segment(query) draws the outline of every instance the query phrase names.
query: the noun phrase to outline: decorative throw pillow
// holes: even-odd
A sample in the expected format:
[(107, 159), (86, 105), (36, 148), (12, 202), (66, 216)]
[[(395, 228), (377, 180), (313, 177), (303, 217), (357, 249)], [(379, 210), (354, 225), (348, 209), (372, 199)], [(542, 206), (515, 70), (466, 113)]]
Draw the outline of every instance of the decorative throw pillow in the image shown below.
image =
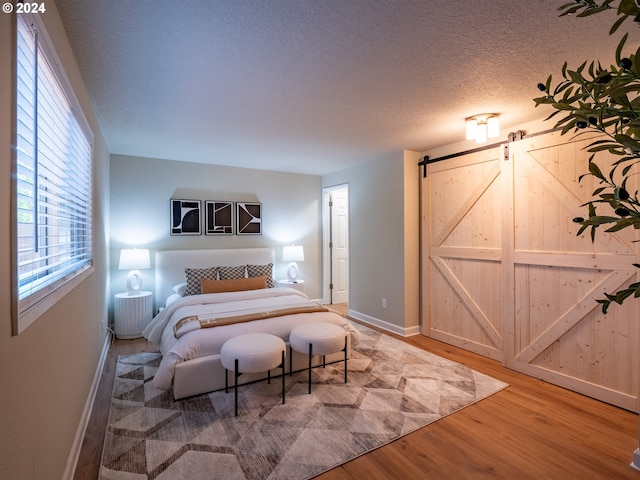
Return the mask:
[(265, 276), (267, 283), (267, 288), (271, 288), (275, 287), (275, 283), (273, 277), (273, 265), (274, 264), (270, 263), (265, 265), (247, 265), (247, 277), (254, 277)]
[(197, 269), (185, 268), (185, 272), (187, 281), (187, 287), (185, 292), (185, 296), (192, 295), (196, 295), (201, 293), (200, 280), (202, 279), (217, 280), (217, 267), (209, 267), (211, 268)]
[(257, 277), (236, 279), (220, 280), (215, 280), (201, 279), (201, 290), (203, 294), (208, 293), (215, 293), (241, 291), (267, 288), (266, 276)]
[(222, 266), (218, 267), (219, 278), (220, 280), (239, 279), (245, 278), (245, 265), (235, 266), (231, 267), (227, 266)]

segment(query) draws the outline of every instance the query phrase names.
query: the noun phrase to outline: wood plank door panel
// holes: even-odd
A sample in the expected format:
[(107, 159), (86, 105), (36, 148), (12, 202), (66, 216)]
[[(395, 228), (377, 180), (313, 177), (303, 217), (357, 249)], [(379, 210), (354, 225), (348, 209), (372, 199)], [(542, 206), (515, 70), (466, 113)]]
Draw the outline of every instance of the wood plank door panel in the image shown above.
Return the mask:
[[(586, 214), (585, 204), (597, 186), (592, 177), (578, 178), (588, 170), (587, 137), (575, 139), (552, 132), (503, 145), (499, 148), (460, 155), (456, 158), (428, 165), (428, 173), (422, 184), (422, 334), (500, 361), (510, 368), (632, 411), (638, 411), (639, 341), (640, 300), (629, 299), (622, 306), (612, 305), (604, 316), (596, 299), (617, 291), (639, 278), (633, 263), (639, 263), (637, 232), (629, 228), (613, 234), (598, 231), (593, 243), (588, 231), (577, 237), (578, 226), (572, 219)], [(607, 160), (601, 152), (598, 160), (604, 172)], [(609, 206), (598, 206), (599, 213), (607, 215)]]
[[(622, 407), (636, 411), (638, 368), (637, 346), (638, 302), (631, 300), (621, 306), (613, 305), (605, 316), (594, 299), (603, 297), (603, 292), (614, 292), (635, 279), (636, 270), (632, 265), (638, 258), (634, 243), (635, 233), (630, 228), (615, 234), (597, 232), (596, 241), (592, 243), (589, 232), (576, 236), (579, 227), (571, 220), (586, 213), (580, 205), (588, 201), (595, 187), (592, 176), (578, 182), (579, 176), (588, 170), (588, 154), (583, 148), (589, 143), (588, 139), (573, 141), (554, 132), (511, 143), (508, 168), (513, 172), (512, 200), (504, 199), (513, 209), (513, 234), (505, 247), (505, 257), (510, 259), (505, 281), (505, 290), (513, 292), (513, 303), (503, 310), (512, 327), (505, 330), (505, 364), (511, 368)], [(604, 205), (599, 208), (604, 214), (609, 207)]]
[(423, 184), (423, 250), (427, 252), (423, 278), (426, 295), (423, 302), (423, 333), (431, 337), (498, 360), (502, 360), (501, 281), (501, 225), (500, 148), (479, 152), (428, 166), (428, 174)]

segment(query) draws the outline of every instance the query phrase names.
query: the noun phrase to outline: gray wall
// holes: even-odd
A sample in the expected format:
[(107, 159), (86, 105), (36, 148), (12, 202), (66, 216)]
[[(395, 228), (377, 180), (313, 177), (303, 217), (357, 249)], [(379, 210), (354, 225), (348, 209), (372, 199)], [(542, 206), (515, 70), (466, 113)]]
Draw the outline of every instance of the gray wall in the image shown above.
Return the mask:
[(105, 222), (108, 216), (109, 156), (86, 91), (61, 24), (54, 2), (46, 2), (46, 13), (39, 15), (43, 20), (64, 68), (94, 133), (94, 202), (94, 272), (54, 305), (18, 336), (12, 336), (11, 319), (10, 219), (12, 206), (10, 185), (11, 171), (10, 153), (12, 147), (11, 132), (13, 128), (12, 107), (13, 45), (11, 24), (15, 15), (0, 15), (0, 71), (4, 73), (0, 86), (0, 167), (0, 258), (0, 336), (0, 475), (4, 480), (56, 479), (63, 478), (72, 451), (77, 452), (83, 437), (76, 437), (79, 425), (85, 416), (92, 385), (106, 340), (108, 272), (108, 242)]
[[(349, 309), (355, 317), (402, 334), (418, 333), (419, 313), (418, 295), (419, 287), (417, 262), (419, 247), (418, 231), (419, 213), (417, 152), (399, 152), (376, 160), (323, 177), (321, 186), (326, 187), (349, 183), (350, 218), (349, 233)], [(383, 297), (387, 300), (386, 308), (381, 307)]]
[[(261, 247), (273, 247), (276, 253), (276, 278), (286, 278), (286, 263), (281, 261), (282, 247), (293, 243), (304, 246), (305, 260), (299, 263), (299, 278), (304, 279), (306, 292), (312, 299), (322, 297), (321, 230), (321, 177), (259, 170), (117, 155), (111, 155), (111, 241), (112, 295), (125, 289), (126, 273), (117, 269), (121, 249), (136, 246), (151, 249), (153, 269), (142, 271), (144, 289), (154, 291), (153, 253), (158, 250)], [(262, 203), (263, 219), (263, 235), (227, 236), (171, 236), (169, 230), (171, 198), (207, 200), (251, 201)]]

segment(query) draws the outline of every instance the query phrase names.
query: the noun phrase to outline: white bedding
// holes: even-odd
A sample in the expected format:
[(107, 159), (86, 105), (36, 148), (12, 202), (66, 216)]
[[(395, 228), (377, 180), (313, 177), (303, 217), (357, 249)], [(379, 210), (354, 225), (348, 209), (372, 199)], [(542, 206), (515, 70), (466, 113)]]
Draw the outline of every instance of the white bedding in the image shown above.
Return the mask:
[(281, 307), (293, 307), (313, 304), (306, 295), (298, 290), (287, 288), (269, 288), (256, 290), (197, 295), (183, 297), (172, 302), (155, 317), (143, 331), (143, 336), (151, 342), (160, 346), (163, 358), (153, 381), (155, 387), (164, 390), (169, 390), (173, 381), (174, 369), (176, 364), (200, 357), (219, 354), (220, 349), (226, 340), (241, 334), (257, 332), (270, 333), (287, 341), (292, 328), (298, 324), (312, 322), (329, 322), (343, 327), (346, 331), (351, 333), (351, 346), (359, 342), (360, 334), (348, 320), (333, 312), (302, 313), (196, 330), (188, 333), (178, 338), (174, 337), (173, 326), (181, 319), (188, 316), (197, 315), (200, 320), (246, 314)]

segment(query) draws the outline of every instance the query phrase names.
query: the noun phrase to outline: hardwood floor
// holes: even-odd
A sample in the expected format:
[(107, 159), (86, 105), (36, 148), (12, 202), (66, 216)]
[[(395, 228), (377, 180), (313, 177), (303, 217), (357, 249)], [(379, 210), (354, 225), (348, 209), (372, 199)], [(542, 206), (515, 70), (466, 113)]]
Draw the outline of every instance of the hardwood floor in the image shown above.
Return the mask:
[[(630, 467), (634, 450), (638, 447), (638, 415), (504, 368), (499, 363), (419, 335), (403, 339), (413, 345), (458, 362), (510, 384), (508, 388), (402, 438), (319, 476), (317, 480), (369, 480), (401, 478), (456, 479), (543, 479), (548, 480), (587, 479), (640, 479), (640, 472)], [(142, 339), (134, 340), (115, 340), (108, 356), (74, 478), (78, 480), (97, 479), (117, 355), (155, 350)], [(346, 306), (338, 306), (340, 312), (346, 314)]]

